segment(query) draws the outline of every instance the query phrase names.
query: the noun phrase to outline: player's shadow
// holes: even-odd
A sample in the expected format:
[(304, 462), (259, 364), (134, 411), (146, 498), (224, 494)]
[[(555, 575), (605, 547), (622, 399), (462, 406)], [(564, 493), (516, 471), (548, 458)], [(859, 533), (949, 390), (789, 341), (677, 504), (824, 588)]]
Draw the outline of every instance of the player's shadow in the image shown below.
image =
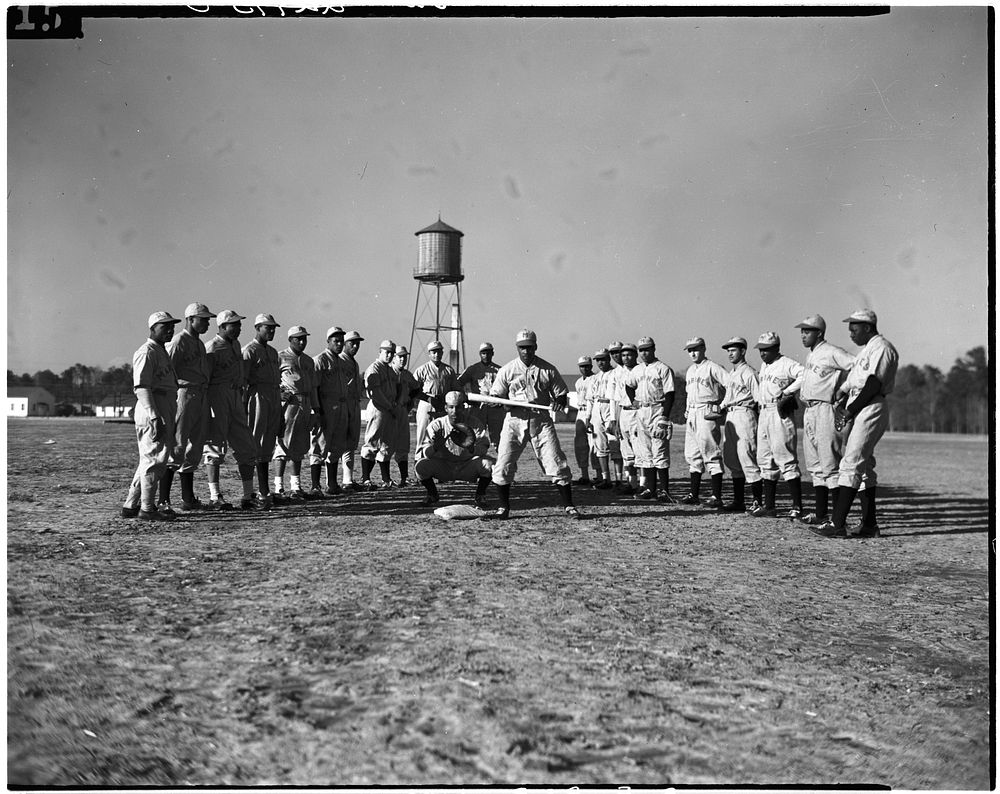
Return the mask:
[[(904, 486), (887, 486), (879, 485), (877, 491), (877, 519), (883, 535), (902, 536), (985, 533), (989, 531), (993, 515), (989, 499), (960, 496), (939, 495)], [(860, 510), (860, 496), (852, 508), (852, 516)]]

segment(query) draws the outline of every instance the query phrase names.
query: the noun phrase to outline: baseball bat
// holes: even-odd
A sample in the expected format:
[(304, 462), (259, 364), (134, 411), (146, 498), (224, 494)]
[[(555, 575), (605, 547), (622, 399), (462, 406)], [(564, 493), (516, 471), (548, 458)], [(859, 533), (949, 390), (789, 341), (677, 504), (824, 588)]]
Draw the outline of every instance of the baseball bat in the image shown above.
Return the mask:
[(466, 394), (467, 399), (472, 402), (535, 410), (548, 411), (555, 410), (557, 406), (542, 405), (505, 399), (492, 396), (474, 393)]

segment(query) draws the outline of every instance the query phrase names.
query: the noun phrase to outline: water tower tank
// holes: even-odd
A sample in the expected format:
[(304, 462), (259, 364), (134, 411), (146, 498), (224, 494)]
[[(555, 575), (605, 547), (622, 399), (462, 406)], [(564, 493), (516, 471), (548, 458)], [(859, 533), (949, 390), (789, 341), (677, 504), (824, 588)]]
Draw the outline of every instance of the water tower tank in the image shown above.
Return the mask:
[(461, 268), (461, 239), (463, 233), (441, 221), (440, 217), (435, 223), (415, 233), (418, 237), (419, 251), (418, 263), (413, 273), (415, 280), (432, 283), (460, 283), (464, 278)]

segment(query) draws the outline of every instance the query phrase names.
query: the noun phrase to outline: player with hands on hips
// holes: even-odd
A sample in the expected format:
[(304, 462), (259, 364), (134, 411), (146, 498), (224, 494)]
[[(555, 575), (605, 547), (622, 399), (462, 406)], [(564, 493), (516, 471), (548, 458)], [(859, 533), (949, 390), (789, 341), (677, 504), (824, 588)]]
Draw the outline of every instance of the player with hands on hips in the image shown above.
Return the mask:
[[(838, 492), (831, 521), (812, 528), (818, 534), (829, 537), (874, 538), (880, 535), (876, 512), (876, 492), (877, 480), (874, 450), (889, 425), (889, 410), (886, 398), (893, 391), (898, 367), (898, 351), (877, 329), (877, 314), (873, 311), (861, 308), (843, 321), (849, 324), (849, 333), (853, 343), (862, 347), (846, 380), (838, 389), (836, 410), (840, 415), (842, 425), (850, 427), (838, 473)], [(851, 507), (861, 488), (861, 523), (856, 532), (848, 533), (846, 523)]]
[(727, 511), (742, 512), (746, 511), (745, 494), (745, 484), (750, 483), (753, 499), (750, 510), (760, 509), (763, 501), (763, 483), (757, 460), (758, 406), (756, 402), (759, 387), (758, 374), (745, 360), (748, 344), (746, 338), (735, 336), (722, 345), (727, 352), (732, 369), (727, 375), (725, 383), (726, 394), (719, 406), (725, 420), (723, 450), (723, 462), (731, 473), (734, 496), (733, 501), (722, 508)]
[(705, 507), (722, 510), (722, 484), (723, 476), (722, 453), (722, 415), (719, 407), (725, 395), (725, 382), (728, 374), (724, 368), (706, 357), (706, 343), (702, 337), (695, 337), (688, 340), (684, 348), (693, 362), (686, 372), (686, 410), (685, 457), (689, 465), (691, 488), (690, 493), (679, 501), (685, 504), (700, 504), (699, 490), (702, 476), (707, 469), (712, 481), (712, 496), (706, 500)]
[(444, 482), (458, 480), (476, 483), (475, 504), (481, 508), (486, 506), (486, 493), (493, 471), (493, 461), (488, 454), (490, 440), (486, 426), (468, 405), (465, 392), (454, 390), (445, 395), (445, 416), (433, 419), (429, 424), (416, 451), (414, 471), (428, 493), (420, 505), (426, 508), (440, 501), (434, 479)]
[(785, 407), (794, 404), (794, 397), (800, 390), (804, 373), (803, 365), (780, 353), (780, 336), (772, 330), (761, 334), (756, 345), (763, 363), (758, 374), (759, 383), (757, 401), (761, 408), (758, 424), (757, 459), (763, 480), (764, 502), (762, 507), (749, 511), (753, 517), (777, 517), (776, 496), (778, 479), (784, 479), (788, 486), (793, 505), (787, 517), (798, 520), (802, 515), (801, 481), (797, 455), (797, 430), (792, 413)]
[(157, 512), (156, 501), (159, 482), (168, 465), (176, 465), (175, 419), (177, 404), (177, 381), (175, 372), (165, 346), (173, 337), (175, 324), (180, 322), (165, 311), (158, 311), (148, 317), (148, 339), (133, 355), (133, 384), (137, 402), (134, 415), (139, 461), (121, 512), (122, 517), (154, 521), (168, 521), (176, 519), (174, 512)]
[[(633, 369), (622, 376), (629, 404), (636, 406), (636, 420), (637, 432), (635, 438), (636, 465), (643, 470), (643, 488), (636, 498), (657, 500), (667, 503), (675, 502), (669, 491), (670, 442), (673, 432), (670, 416), (675, 398), (675, 385), (673, 369), (657, 358), (655, 341), (649, 336), (638, 339), (637, 348), (640, 363)], [(662, 487), (661, 491), (657, 489), (657, 479)]]
[(311, 433), (322, 428), (321, 416), (318, 412), (317, 383), (314, 360), (304, 352), (307, 345), (309, 333), (304, 326), (294, 325), (287, 331), (288, 347), (279, 352), (281, 406), (283, 413), (273, 460), (277, 461), (277, 471), (274, 481), (275, 496), (284, 496), (283, 482), (287, 461), (291, 460), (292, 468), (288, 498), (296, 501), (325, 498), (318, 483), (306, 493), (301, 482), (302, 460), (310, 449)]
[(399, 378), (391, 363), (395, 355), (396, 347), (394, 341), (386, 339), (381, 342), (377, 359), (369, 366), (364, 375), (365, 390), (369, 397), (369, 413), (363, 446), (361, 450), (361, 486), (366, 490), (378, 489), (371, 480), (371, 474), (377, 461), (379, 466), (383, 488), (392, 487), (390, 465), (395, 449), (395, 440), (398, 424), (397, 417), (399, 410)]
[[(510, 511), (510, 490), (517, 471), (517, 462), (529, 441), (543, 470), (556, 486), (565, 512), (570, 517), (579, 519), (582, 515), (572, 503), (571, 471), (556, 434), (552, 412), (525, 408), (509, 408), (505, 419), (496, 463), (493, 468), (492, 482), (496, 485), (500, 504), (493, 517), (507, 519)], [(522, 329), (515, 338), (518, 357), (501, 367), (491, 390), (491, 396), (567, 410), (568, 388), (555, 366), (537, 356), (537, 336), (532, 330)]]
[(839, 386), (843, 383), (855, 360), (855, 356), (825, 340), (826, 322), (822, 316), (817, 314), (807, 317), (796, 326), (800, 331), (803, 346), (809, 349), (806, 361), (800, 397), (804, 405), (803, 426), (803, 445), (806, 468), (812, 479), (815, 496), (815, 511), (802, 517), (804, 523), (817, 525), (827, 521), (830, 501), (836, 504), (839, 467), (847, 434), (843, 428), (838, 429), (834, 407)]

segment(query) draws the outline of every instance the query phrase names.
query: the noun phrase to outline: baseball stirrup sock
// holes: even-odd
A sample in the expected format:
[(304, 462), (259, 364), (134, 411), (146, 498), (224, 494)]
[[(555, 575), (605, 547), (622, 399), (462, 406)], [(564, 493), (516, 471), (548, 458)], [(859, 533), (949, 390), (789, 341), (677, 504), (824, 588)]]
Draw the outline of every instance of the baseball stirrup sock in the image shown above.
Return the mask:
[(375, 463), (374, 459), (370, 459), (362, 458), (361, 463), (361, 477), (363, 483), (369, 480)]
[(498, 497), (499, 505), (503, 510), (509, 510), (510, 504), (509, 505), (511, 485), (507, 484), (501, 485), (496, 485)]
[(388, 458), (378, 462), (382, 481), (387, 484), (391, 482), (390, 461)]
[(777, 488), (777, 481), (773, 480), (763, 480), (764, 494), (764, 507), (767, 509), (775, 509), (776, 494)]
[(695, 498), (699, 497), (701, 478), (701, 472), (690, 472), (690, 492)]
[(169, 503), (170, 499), (170, 493), (175, 469), (167, 468), (163, 473), (159, 483), (159, 501), (161, 502)]
[(404, 481), (408, 479), (408, 461), (402, 460), (396, 462), (399, 470), (401, 481)]
[(263, 495), (269, 494), (269, 465), (266, 463), (257, 463), (256, 468), (259, 492)]
[(428, 493), (428, 495), (435, 499), (439, 497), (435, 482), (434, 482), (433, 478), (428, 478), (420, 482), (424, 486)]
[(877, 524), (876, 516), (875, 487), (866, 487), (866, 489), (859, 492), (859, 497), (861, 505), (861, 516), (862, 526), (866, 528), (874, 528)]
[(194, 472), (179, 472), (179, 476), (181, 488), (182, 500), (188, 503), (192, 503), (195, 501), (194, 486)]
[(734, 496), (733, 503), (735, 507), (740, 508), (745, 507), (745, 478), (732, 478), (732, 484)]
[(763, 503), (763, 480), (757, 480), (751, 484), (751, 491), (753, 500), (759, 503)]
[(662, 468), (660, 469), (654, 470), (654, 474), (658, 480), (664, 494), (669, 495), (669, 468)]
[(310, 464), (310, 470), (311, 488), (317, 490), (321, 489), (321, 480), (322, 464)]
[(558, 485), (556, 486), (559, 493), (562, 504), (565, 507), (573, 506), (571, 489), (571, 485), (567, 484), (565, 485)]
[[(332, 489), (337, 488), (337, 462), (332, 463), (327, 463), (326, 468), (328, 487)], [(346, 479), (344, 483), (348, 482)]]
[(476, 497), (481, 497), (485, 495), (488, 487), (491, 481), (489, 477), (480, 477), (477, 481)]
[(856, 489), (843, 486), (838, 487), (838, 497), (834, 506), (832, 522), (837, 529), (844, 529), (846, 526), (846, 521), (855, 497), (857, 493)]
[(712, 489), (713, 496), (721, 502), (722, 497), (723, 477), (723, 473), (721, 473), (711, 475)]
[(802, 497), (801, 478), (797, 477), (787, 481), (787, 483), (793, 503), (793, 509), (802, 510)]
[(815, 499), (815, 503), (816, 507), (815, 511), (817, 518), (825, 518), (829, 511), (829, 503), (830, 491), (826, 486), (814, 485)]

